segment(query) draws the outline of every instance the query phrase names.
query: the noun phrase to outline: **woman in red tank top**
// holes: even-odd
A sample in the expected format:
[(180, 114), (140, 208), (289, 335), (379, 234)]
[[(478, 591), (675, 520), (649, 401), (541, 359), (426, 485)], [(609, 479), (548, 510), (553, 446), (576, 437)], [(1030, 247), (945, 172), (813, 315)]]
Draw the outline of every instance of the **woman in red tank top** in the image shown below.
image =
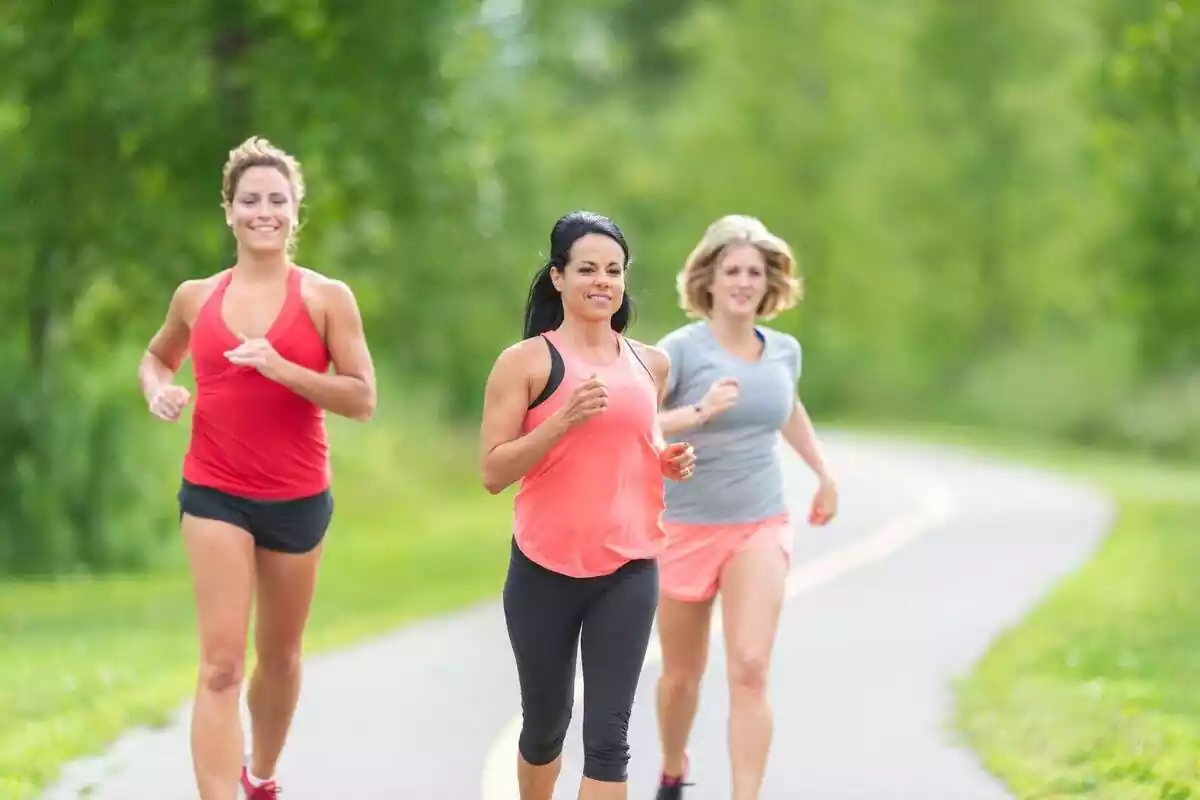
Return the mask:
[(551, 231), (550, 258), (534, 279), (526, 309), (525, 338), (499, 355), (487, 383), (481, 433), (483, 483), (494, 494), (518, 481), (510, 562), (503, 594), (504, 613), (518, 671), (523, 715), (519, 744), (518, 777), (522, 800), (549, 800), (560, 768), (562, 745), (573, 710), (577, 651), (582, 648), (584, 697), (582, 800), (626, 797), (628, 753), (627, 728), (657, 604), (658, 584), (656, 557), (662, 542), (663, 478), (686, 480), (695, 460), (687, 443), (665, 446), (656, 419), (670, 367), (665, 352), (623, 337), (632, 309), (624, 284), (630, 258), (623, 234), (609, 218), (578, 211), (560, 219)]
[[(298, 162), (263, 139), (251, 138), (232, 151), (224, 170), (222, 192), (227, 222), (238, 244), (236, 265), (208, 278), (185, 281), (174, 292), (164, 323), (151, 340), (139, 368), (140, 383), (151, 412), (162, 420), (176, 422), (193, 398), (172, 380), (186, 357), (192, 356), (196, 387), (191, 434), (179, 497), (182, 533), (193, 577), (200, 642), (199, 678), (193, 708), (191, 743), (195, 777), (201, 800), (234, 800), (240, 784), (248, 800), (273, 800), (280, 790), (273, 776), (299, 695), (301, 647), (323, 541), (334, 508), (324, 419), (325, 411), (364, 421), (372, 417), (376, 396), (374, 373), (356, 300), (345, 284), (292, 264), (289, 253), (305, 186)], [(253, 744), (250, 764), (244, 764), (239, 704), (251, 604), (257, 589), (256, 664), (248, 692)]]

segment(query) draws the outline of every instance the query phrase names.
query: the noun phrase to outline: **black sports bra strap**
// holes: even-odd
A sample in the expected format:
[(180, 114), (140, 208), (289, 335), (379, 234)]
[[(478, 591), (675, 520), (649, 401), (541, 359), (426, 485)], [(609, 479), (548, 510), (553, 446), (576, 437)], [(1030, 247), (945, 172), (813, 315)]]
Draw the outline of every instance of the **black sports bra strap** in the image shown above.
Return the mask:
[(636, 349), (630, 341), (626, 337), (622, 336), (622, 338), (628, 347), (630, 351), (645, 370), (653, 383), (657, 388), (657, 380), (652, 372), (638, 354)]
[(551, 396), (561, 383), (565, 374), (565, 366), (561, 354), (548, 338), (543, 335), (541, 337), (545, 341), (549, 351), (551, 365), (546, 385), (538, 396), (527, 408), (531, 409), (544, 402)]

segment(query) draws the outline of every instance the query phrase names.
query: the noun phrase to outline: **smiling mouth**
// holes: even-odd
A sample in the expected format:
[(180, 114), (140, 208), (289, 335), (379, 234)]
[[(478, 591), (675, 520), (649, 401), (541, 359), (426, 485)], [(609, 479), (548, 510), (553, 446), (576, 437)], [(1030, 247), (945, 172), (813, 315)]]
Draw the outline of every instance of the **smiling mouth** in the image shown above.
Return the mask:
[(598, 300), (611, 301), (611, 295), (595, 294), (590, 294), (586, 296), (590, 300)]

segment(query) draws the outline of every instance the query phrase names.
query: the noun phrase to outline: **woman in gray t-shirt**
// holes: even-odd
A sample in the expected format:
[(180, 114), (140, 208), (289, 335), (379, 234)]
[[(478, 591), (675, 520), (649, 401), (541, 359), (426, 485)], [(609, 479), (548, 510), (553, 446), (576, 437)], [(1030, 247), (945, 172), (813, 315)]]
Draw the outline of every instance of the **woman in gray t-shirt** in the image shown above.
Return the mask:
[(660, 603), (657, 618), (664, 665), (658, 688), (658, 714), (663, 763), (658, 800), (680, 800), (688, 771), (686, 745), (698, 703), (700, 682), (706, 663), (713, 598), (721, 591), (730, 688), (729, 742), (733, 784), (731, 796), (737, 800), (758, 797), (773, 728), (765, 687), (792, 548), (793, 532), (776, 448), (780, 435), (816, 473), (820, 482), (809, 513), (809, 524), (824, 525), (836, 515), (837, 491), (821, 457), (811, 421), (795, 390), (801, 368), (801, 349), (795, 337), (756, 324), (796, 305), (802, 293), (790, 247), (755, 218), (732, 214), (713, 223), (688, 258), (677, 280), (682, 308), (699, 319), (672, 332), (657, 345), (671, 356), (667, 393), (659, 418), (667, 440), (687, 439), (695, 448), (695, 472), (690, 482), (667, 485), (664, 521), (668, 541), (660, 559)]

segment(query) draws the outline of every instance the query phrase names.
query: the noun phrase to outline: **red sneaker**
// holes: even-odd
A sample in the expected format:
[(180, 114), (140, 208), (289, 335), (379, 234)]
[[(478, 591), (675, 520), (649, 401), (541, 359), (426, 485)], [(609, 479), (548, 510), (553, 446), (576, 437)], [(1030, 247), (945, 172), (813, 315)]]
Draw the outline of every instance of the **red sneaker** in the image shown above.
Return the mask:
[(256, 786), (251, 783), (248, 768), (243, 766), (241, 777), (241, 784), (247, 800), (278, 800), (281, 790), (275, 781), (271, 780)]

